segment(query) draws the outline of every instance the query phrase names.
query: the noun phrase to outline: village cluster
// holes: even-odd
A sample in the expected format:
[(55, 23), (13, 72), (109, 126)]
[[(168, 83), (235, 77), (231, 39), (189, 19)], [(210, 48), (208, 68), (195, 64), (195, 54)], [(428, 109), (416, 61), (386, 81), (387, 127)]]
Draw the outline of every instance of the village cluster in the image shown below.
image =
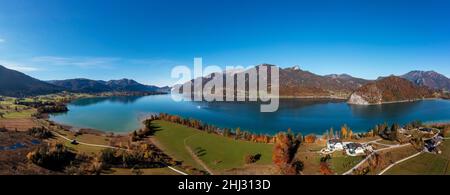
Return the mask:
[(367, 142), (363, 143), (358, 142), (344, 141), (338, 137), (336, 138), (328, 139), (326, 143), (326, 147), (321, 150), (320, 153), (325, 155), (333, 153), (337, 151), (345, 151), (345, 154), (349, 156), (360, 156), (369, 154), (375, 151), (376, 145), (383, 145), (393, 147), (402, 143), (408, 143), (414, 140), (419, 143), (420, 147), (423, 148), (423, 152), (435, 153), (439, 154), (441, 152), (438, 146), (441, 144), (444, 138), (440, 135), (440, 131), (438, 129), (423, 127), (418, 128), (414, 128), (410, 129), (404, 128), (400, 128), (398, 131), (398, 139), (399, 144), (393, 145), (386, 144), (380, 143), (381, 139)]
[(330, 154), (336, 151), (345, 151), (346, 154), (350, 156), (357, 156), (366, 154), (368, 152), (372, 152), (373, 150), (372, 146), (371, 145), (366, 143), (348, 142), (344, 142), (340, 139), (336, 138), (328, 139), (326, 148), (322, 149), (321, 152), (323, 154)]

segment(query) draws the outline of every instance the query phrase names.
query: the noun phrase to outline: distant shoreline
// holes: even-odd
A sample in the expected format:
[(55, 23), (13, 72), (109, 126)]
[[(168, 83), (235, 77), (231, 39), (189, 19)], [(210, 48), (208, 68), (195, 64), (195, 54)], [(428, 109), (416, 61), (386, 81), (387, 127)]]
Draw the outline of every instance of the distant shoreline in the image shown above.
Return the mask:
[(278, 96), (279, 99), (325, 99), (342, 100), (347, 100), (348, 98), (333, 96)]
[(423, 99), (406, 100), (391, 101), (378, 103), (375, 103), (361, 104), (346, 102), (350, 105), (369, 106), (378, 105), (390, 104), (401, 103), (416, 102), (420, 101), (437, 100), (447, 100), (449, 99), (439, 98), (421, 98)]
[[(126, 135), (131, 132), (139, 130), (139, 129), (129, 131), (125, 132), (115, 132), (106, 130), (94, 129), (96, 128), (81, 127), (67, 124), (61, 123), (51, 120), (50, 119), (51, 112), (43, 115), (43, 120), (45, 120), (51, 123), (53, 123), (62, 127), (63, 128), (68, 130), (74, 132), (80, 131), (85, 132), (92, 134), (105, 134), (112, 133), (116, 135)], [(103, 98), (122, 97), (133, 97), (131, 96), (140, 97), (152, 96), (161, 95), (168, 95), (168, 93), (155, 93), (147, 94), (149, 93), (126, 94), (122, 93), (118, 94), (117, 93), (107, 94), (102, 93), (98, 94), (88, 94), (93, 96), (89, 97), (81, 97), (72, 99), (65, 104), (67, 104), (71, 103), (71, 102), (83, 99), (96, 98)], [(142, 123), (141, 119), (142, 117), (141, 117), (137, 120), (141, 120), (141, 123), (138, 128), (142, 128), (144, 127)], [(70, 112), (70, 109), (69, 111), (66, 112)], [(149, 115), (148, 113), (147, 116)]]
[[(153, 114), (149, 112), (150, 113), (144, 113), (136, 119), (139, 121), (139, 128), (133, 130), (121, 131), (118, 132), (116, 131), (103, 130), (99, 129), (84, 127), (79, 127), (62, 123), (59, 123), (50, 119), (50, 117), (47, 118), (48, 121), (58, 125), (60, 125), (72, 131), (83, 130), (84, 132), (101, 133), (105, 134), (112, 133), (116, 134), (117, 135), (126, 135), (134, 131), (136, 131), (143, 127), (142, 121), (149, 117), (149, 116)], [(381, 104), (370, 104), (373, 105), (393, 104), (398, 103), (413, 102), (420, 101), (439, 100), (443, 100), (445, 99), (437, 98), (423, 98), (425, 99), (409, 100), (397, 101), (389, 102)], [(284, 97), (282, 98), (287, 99), (321, 99), (317, 96), (313, 98), (311, 97), (301, 98), (297, 97), (293, 97), (287, 98), (288, 97)], [(341, 100), (343, 99), (324, 98), (322, 95), (322, 99), (335, 100)], [(360, 133), (365, 132), (364, 130), (362, 131), (358, 131), (354, 133)], [(320, 136), (320, 133), (314, 133), (318, 136)], [(350, 104), (353, 105), (359, 105), (357, 104)], [(91, 97), (85, 97), (88, 98), (93, 98)], [(365, 106), (369, 106), (367, 105), (362, 105)], [(109, 97), (113, 97), (115, 96), (111, 96)], [(84, 99), (86, 98), (82, 98), (80, 99)], [(162, 94), (157, 94), (160, 95)]]
[[(343, 100), (348, 100), (348, 97), (332, 96), (317, 96), (313, 95), (305, 96), (285, 95), (279, 96), (269, 95), (264, 97), (266, 100), (267, 98), (274, 99), (312, 99), (312, 100), (316, 99), (320, 100), (321, 99)], [(191, 94), (191, 98), (199, 98), (201, 97), (200, 94)], [(249, 99), (249, 97), (247, 96), (238, 96), (234, 95), (233, 98), (242, 98)], [(222, 96), (218, 95), (216, 96), (212, 96), (210, 97), (219, 98), (223, 98), (224, 101), (226, 97), (227, 96)], [(184, 96), (184, 94), (180, 93), (182, 94), (177, 94), (185, 97), (190, 97), (188, 96)], [(255, 98), (259, 100), (262, 97), (258, 96)], [(170, 95), (170, 93), (167, 94)]]
[(62, 123), (61, 123), (51, 120), (49, 118), (47, 119), (43, 119), (49, 122), (62, 127), (62, 128), (72, 132), (78, 132), (92, 134), (102, 134), (104, 135), (112, 133), (112, 134), (116, 135), (120, 135), (124, 136), (134, 131), (124, 132), (114, 132), (105, 130), (101, 130), (93, 128), (79, 127)]

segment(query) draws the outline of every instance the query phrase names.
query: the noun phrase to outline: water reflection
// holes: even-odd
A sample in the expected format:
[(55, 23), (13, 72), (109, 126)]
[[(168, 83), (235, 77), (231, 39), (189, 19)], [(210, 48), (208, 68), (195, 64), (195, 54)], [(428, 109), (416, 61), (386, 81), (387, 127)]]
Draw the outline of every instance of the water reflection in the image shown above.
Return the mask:
[[(251, 111), (260, 112), (260, 108), (262, 104), (268, 104), (271, 102), (251, 101), (235, 101), (231, 102), (219, 101), (212, 102), (191, 102), (201, 108), (215, 110), (213, 109), (224, 110), (233, 110), (237, 109)], [(300, 109), (311, 106), (332, 103), (345, 103), (345, 100), (325, 99), (303, 99), (288, 98), (284, 99), (279, 99), (279, 108), (277, 112), (284, 110)]]
[(104, 102), (111, 102), (116, 103), (129, 104), (133, 103), (142, 98), (144, 98), (144, 96), (116, 96), (114, 97), (106, 97), (90, 98), (82, 99), (81, 101), (79, 100), (72, 102), (71, 105), (78, 106), (88, 106), (98, 104)]
[(418, 119), (423, 121), (442, 120), (450, 120), (450, 101), (435, 100), (368, 106), (349, 105), (343, 101), (326, 99), (322, 100), (300, 99), (280, 99), (280, 105), (277, 112), (267, 113), (260, 112), (260, 102), (174, 102), (170, 95), (159, 95), (157, 96), (135, 97), (116, 97), (81, 99), (69, 104), (69, 113), (52, 115), (51, 119), (57, 122), (74, 126), (93, 128), (116, 132), (123, 132), (135, 130), (140, 126), (138, 119), (147, 114), (164, 112), (188, 118), (194, 118), (220, 127), (235, 128), (239, 127), (250, 131), (270, 134), (290, 128), (294, 131), (299, 131), (303, 133), (316, 133), (321, 134), (331, 127), (338, 130), (344, 123), (356, 131), (365, 131), (377, 124), (386, 122), (403, 124)]
[(395, 118), (403, 116), (408, 114), (415, 110), (416, 110), (417, 106), (418, 108), (422, 102), (416, 101), (418, 102), (406, 102), (393, 104), (373, 105), (349, 105), (350, 108), (353, 115), (356, 116), (366, 118), (370, 118), (379, 117), (388, 118), (395, 117)]

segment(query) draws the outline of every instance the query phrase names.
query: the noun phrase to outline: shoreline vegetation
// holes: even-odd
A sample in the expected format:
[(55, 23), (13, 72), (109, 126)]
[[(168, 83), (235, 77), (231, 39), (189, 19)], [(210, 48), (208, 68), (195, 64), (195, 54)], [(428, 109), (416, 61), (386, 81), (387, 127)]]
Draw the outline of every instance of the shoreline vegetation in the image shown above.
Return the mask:
[[(90, 98), (113, 97), (128, 96), (137, 96), (160, 95), (168, 95), (167, 93), (157, 92), (142, 93), (140, 92), (111, 92), (91, 94), (68, 93), (64, 91), (64, 93), (41, 96), (45, 101), (41, 101), (35, 102), (36, 99), (25, 98), (17, 98), (20, 100), (16, 100), (16, 104), (36, 108), (39, 115), (35, 115), (35, 117), (43, 118), (48, 120), (48, 114), (62, 112), (68, 112), (66, 104), (79, 99)], [(242, 130), (238, 127), (234, 128), (221, 128), (213, 125), (205, 124), (216, 130), (220, 129), (225, 132), (220, 132), (220, 134), (228, 134), (232, 136), (237, 136), (235, 135), (237, 128), (239, 133), (242, 132), (244, 136), (263, 137), (267, 136), (269, 140), (274, 138), (277, 134), (259, 134), (251, 133), (251, 130)], [(106, 134), (110, 132), (99, 129), (80, 127), (65, 124), (61, 124), (51, 121), (53, 123), (74, 130), (81, 130), (85, 132), (102, 133)], [(313, 96), (315, 97), (307, 96), (292, 96), (283, 98), (291, 99), (314, 99), (321, 100), (325, 99), (344, 100), (338, 98), (326, 96)], [(385, 104), (401, 103), (432, 100), (441, 100), (444, 98), (425, 98), (421, 99), (398, 101), (386, 102)], [(352, 132), (356, 135), (362, 136), (372, 130), (370, 129), (366, 130), (360, 130), (357, 132)], [(142, 122), (149, 118), (154, 117), (150, 114), (146, 114), (145, 116), (140, 116), (139, 119)], [(305, 136), (313, 136), (320, 139), (323, 135), (312, 133)], [(161, 114), (169, 115), (171, 117), (177, 117), (181, 120), (187, 120), (183, 117), (162, 113)], [(125, 135), (131, 132), (114, 133), (120, 135)], [(380, 104), (369, 104), (367, 105), (362, 105), (360, 106), (382, 105)], [(291, 131), (291, 128), (286, 130), (282, 130), (279, 132), (286, 131)], [(55, 96), (63, 96), (55, 98), (52, 102), (52, 100)], [(329, 129), (324, 134), (328, 134), (327, 132), (333, 129)], [(197, 123), (203, 124), (202, 120)], [(188, 120), (196, 120), (188, 118)], [(344, 123), (343, 126), (347, 126)], [(26, 101), (21, 101), (23, 99)]]
[[(400, 136), (401, 127), (396, 124), (380, 124), (365, 132), (357, 133), (345, 124), (339, 130), (328, 129), (323, 135), (294, 133), (289, 128), (274, 135), (260, 134), (238, 128), (222, 128), (191, 118), (185, 118), (175, 115), (161, 113), (157, 115), (149, 115), (143, 118), (141, 128), (130, 133), (116, 134), (93, 129), (72, 127), (67, 125), (55, 123), (47, 118), (48, 114), (66, 110), (61, 106), (80, 98), (99, 97), (94, 95), (67, 94), (60, 96), (55, 95), (20, 99), (2, 99), (10, 102), (6, 107), (15, 111), (25, 110), (29, 107), (33, 111), (28, 117), (35, 121), (36, 128), (31, 128), (27, 130), (29, 136), (36, 137), (49, 145), (38, 145), (29, 149), (28, 160), (41, 167), (55, 167), (54, 173), (87, 174), (111, 174), (120, 169), (122, 173), (127, 169), (130, 174), (155, 173), (166, 170), (167, 174), (174, 173), (164, 167), (173, 165), (191, 174), (199, 174), (260, 173), (261, 169), (269, 170), (268, 174), (330, 174), (335, 174), (345, 172), (352, 166), (359, 162), (362, 158), (345, 157), (340, 154), (324, 157), (317, 156), (320, 149), (326, 146), (326, 141), (330, 139), (341, 139), (346, 141), (363, 143), (381, 138), (384, 144), (404, 143), (404, 137)], [(216, 148), (218, 143), (223, 149), (238, 145), (247, 147), (244, 153), (237, 155), (223, 154), (221, 149)], [(182, 145), (174, 149), (166, 146), (173, 144), (174, 128), (180, 133), (192, 131), (194, 133), (180, 138)], [(79, 145), (78, 141), (84, 143), (103, 144), (122, 149), (117, 150), (113, 149), (105, 150), (92, 148), (88, 146)], [(66, 156), (68, 161), (61, 162), (58, 166), (50, 164), (42, 164), (42, 160), (51, 161), (57, 155)], [(54, 136), (48, 136), (51, 131), (68, 136), (71, 141), (61, 140)], [(407, 129), (422, 127), (422, 122), (414, 121), (403, 127)], [(412, 142), (414, 146), (421, 147), (421, 138)], [(444, 123), (433, 123), (425, 126), (436, 127)], [(282, 151), (296, 151), (296, 155), (284, 153)], [(100, 97), (111, 97), (117, 94), (104, 94)], [(10, 128), (7, 132), (21, 132)], [(187, 150), (180, 154), (182, 162), (178, 150)], [(359, 169), (358, 173), (367, 173)], [(273, 148), (272, 155), (268, 148)], [(195, 162), (201, 162), (204, 166), (199, 165)], [(233, 156), (228, 159), (223, 156)], [(84, 154), (80, 151), (89, 152)], [(169, 152), (170, 156), (165, 153)]]
[[(314, 99), (320, 100), (324, 99), (337, 100), (347, 101), (350, 99), (351, 95), (352, 94), (344, 96), (313, 96), (315, 95), (307, 96), (289, 96), (283, 95), (279, 96), (267, 95), (269, 96), (264, 96), (265, 99), (271, 98), (272, 99), (309, 99), (316, 100)], [(380, 103), (376, 103), (362, 104), (360, 105), (376, 105), (385, 104), (396, 103), (409, 102), (425, 100), (445, 100), (450, 99), (450, 95), (446, 96), (442, 95), (438, 97), (422, 98), (409, 99), (394, 101), (384, 101)], [(248, 101), (248, 95), (244, 96), (234, 96), (232, 97), (239, 98), (244, 98)], [(226, 96), (210, 96), (213, 97), (220, 97), (224, 99), (225, 99)], [(191, 98), (196, 97), (200, 97), (201, 96), (197, 96), (193, 95), (195, 96), (191, 96)], [(352, 104), (354, 103), (348, 102), (348, 104)], [(180, 94), (178, 95), (182, 95), (184, 94)], [(356, 104), (354, 105), (358, 105), (360, 104)], [(182, 96), (185, 97), (187, 96)]]
[[(279, 96), (271, 95), (270, 94), (265, 96), (264, 95), (264, 99), (269, 99), (267, 98), (274, 99), (327, 99), (344, 100), (348, 100), (351, 94), (343, 96), (331, 95), (277, 95)], [(240, 98), (249, 99), (249, 94), (243, 95), (245, 96), (235, 94), (234, 93), (233, 98)], [(195, 98), (200, 98), (204, 95), (203, 94), (193, 93), (189, 96), (192, 98), (197, 97)], [(215, 95), (209, 94), (210, 97), (218, 98), (222, 98), (225, 99), (227, 95)], [(184, 97), (190, 97), (188, 96), (187, 96), (182, 93), (176, 95), (181, 95)], [(260, 97), (258, 96), (257, 95), (256, 99)]]
[[(330, 100), (341, 101), (345, 102), (350, 105), (359, 105), (363, 106), (382, 105), (387, 104), (404, 103), (421, 101), (432, 100), (449, 100), (450, 98), (450, 94), (446, 93), (442, 95), (439, 95), (439, 97), (432, 97), (420, 98), (408, 99), (393, 101), (383, 101), (375, 103), (365, 102), (364, 103), (354, 102), (350, 101), (351, 95), (351, 94), (347, 96), (343, 97), (339, 96), (274, 96), (270, 95), (263, 97), (266, 99), (290, 99), (311, 100)], [(250, 98), (247, 96), (234, 96), (235, 101), (238, 97), (245, 98), (246, 102)], [(226, 96), (211, 96), (214, 97), (218, 97), (225, 99)], [(220, 102), (227, 102), (225, 101), (217, 101)], [(195, 98), (192, 95), (191, 98)]]
[[(355, 140), (372, 137), (380, 136), (388, 140), (395, 140), (398, 138), (396, 134), (400, 127), (400, 125), (395, 123), (391, 124), (385, 123), (376, 124), (372, 129), (362, 132), (355, 133), (352, 129), (345, 124), (341, 126), (341, 129), (334, 130), (332, 127), (321, 135), (317, 135), (313, 133), (304, 135), (300, 132), (294, 133), (290, 128), (285, 131), (280, 131), (273, 135), (253, 133), (250, 131), (243, 130), (238, 127), (234, 129), (228, 128), (221, 128), (210, 124), (204, 123), (202, 121), (190, 118), (184, 118), (176, 115), (172, 115), (165, 113), (161, 113), (158, 115), (153, 115), (142, 122), (148, 127), (152, 121), (161, 120), (178, 124), (201, 131), (226, 137), (250, 142), (271, 144), (275, 143), (277, 136), (285, 133), (294, 135), (300, 138), (303, 142), (310, 143), (314, 143), (317, 139), (325, 140), (339, 138), (337, 139)], [(404, 126), (406, 127), (411, 128), (417, 128), (425, 124), (418, 120), (416, 121), (412, 121)], [(129, 134), (133, 136), (138, 140), (141, 134), (146, 134), (139, 131), (134, 131)], [(442, 124), (442, 123), (427, 124), (432, 125)]]
[(414, 102), (422, 101), (433, 100), (449, 100), (445, 98), (438, 98), (434, 97), (436, 98), (422, 98), (406, 100), (392, 101), (388, 101), (380, 103), (372, 103), (362, 104), (347, 102), (347, 103), (351, 105), (366, 106), (382, 105), (387, 104), (405, 103)]
[[(218, 127), (205, 123), (205, 125), (210, 126), (216, 130), (223, 130), (226, 132), (215, 132), (218, 134), (228, 134), (231, 136), (235, 136), (236, 129), (239, 129), (239, 132), (245, 133), (246, 137), (248, 135), (255, 137), (259, 137), (268, 136), (269, 140), (274, 138), (277, 133), (271, 134), (263, 134), (251, 133), (251, 130), (242, 130), (238, 127), (234, 128), (226, 128)], [(81, 130), (94, 132), (111, 133), (107, 131), (96, 129), (80, 127), (73, 126), (65, 124), (60, 124), (53, 121), (53, 123), (68, 127), (68, 128), (76, 130)], [(96, 95), (91, 94), (88, 96), (81, 96), (69, 101), (73, 101), (78, 99), (100, 97), (113, 97), (118, 95), (114, 93), (103, 93)], [(411, 102), (433, 100), (446, 100), (442, 98), (424, 98), (422, 99), (409, 100), (399, 101), (395, 101), (383, 103), (384, 104), (404, 103)], [(294, 98), (303, 99), (314, 99), (321, 100), (325, 99), (336, 100), (345, 100), (341, 99), (329, 97), (327, 98), (323, 96), (315, 98), (309, 97), (300, 96), (298, 97), (291, 97), (287, 99), (296, 99)], [(162, 115), (167, 115), (171, 117), (177, 117), (181, 120), (194, 120), (203, 125), (204, 122), (195, 119), (189, 118), (183, 118), (179, 116), (167, 114), (168, 113), (160, 113), (159, 115), (164, 114)], [(371, 129), (365, 130), (359, 130), (356, 132), (351, 132), (355, 135), (358, 135), (364, 138), (364, 134), (370, 133)], [(147, 114), (144, 116), (140, 116), (139, 119), (141, 125), (140, 128), (144, 127), (142, 125), (145, 120), (154, 116), (151, 114)], [(314, 133), (312, 133), (305, 136), (312, 136), (316, 138), (322, 138), (323, 135)], [(128, 132), (122, 132), (118, 133), (114, 132), (116, 134), (120, 135), (124, 135), (134, 132), (130, 131)], [(166, 93), (153, 93), (150, 95), (169, 95)], [(382, 105), (380, 104), (370, 104), (366, 105), (360, 105), (363, 106), (367, 106)], [(130, 96), (130, 94), (124, 93), (118, 93), (124, 96)], [(289, 129), (283, 130), (278, 131), (280, 132), (287, 131), (291, 131), (290, 127)], [(326, 130), (324, 134), (328, 134), (331, 129)], [(131, 96), (135, 96), (135, 93), (131, 93)], [(358, 105), (357, 103), (352, 105)], [(347, 126), (344, 123), (343, 126)], [(69, 103), (68, 101), (64, 103)]]

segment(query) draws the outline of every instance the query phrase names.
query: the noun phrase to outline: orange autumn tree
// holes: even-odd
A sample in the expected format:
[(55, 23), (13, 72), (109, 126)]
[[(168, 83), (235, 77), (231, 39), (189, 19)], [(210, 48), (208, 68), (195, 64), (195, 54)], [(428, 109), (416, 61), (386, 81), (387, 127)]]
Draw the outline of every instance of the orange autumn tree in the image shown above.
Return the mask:
[(346, 138), (347, 138), (348, 129), (346, 125), (345, 125), (341, 127), (341, 138), (345, 139)]
[(321, 161), (319, 170), (321, 174), (326, 175), (332, 175), (333, 173), (333, 172), (330, 168), (327, 162), (322, 162)]
[(345, 124), (345, 125), (341, 127), (341, 138), (346, 139), (346, 138), (351, 139), (352, 139), (353, 133), (351, 129)]
[(295, 160), (295, 156), (299, 147), (301, 143), (302, 137), (300, 136), (295, 136), (291, 133), (278, 133), (275, 137), (275, 142), (272, 157), (273, 162), (280, 174), (298, 174), (302, 171), (303, 167), (303, 163), (301, 161)]
[(347, 134), (349, 139), (352, 139), (353, 135), (353, 133), (351, 129), (349, 129), (348, 134)]
[(315, 134), (310, 134), (306, 136), (305, 137), (305, 143), (315, 143), (315, 142), (317, 138)]
[(275, 141), (273, 153), (272, 158), (273, 162), (277, 168), (281, 169), (281, 168), (287, 164), (290, 160), (289, 150), (291, 146), (289, 145), (291, 144), (289, 139), (287, 135), (284, 133), (278, 133), (275, 137)]

